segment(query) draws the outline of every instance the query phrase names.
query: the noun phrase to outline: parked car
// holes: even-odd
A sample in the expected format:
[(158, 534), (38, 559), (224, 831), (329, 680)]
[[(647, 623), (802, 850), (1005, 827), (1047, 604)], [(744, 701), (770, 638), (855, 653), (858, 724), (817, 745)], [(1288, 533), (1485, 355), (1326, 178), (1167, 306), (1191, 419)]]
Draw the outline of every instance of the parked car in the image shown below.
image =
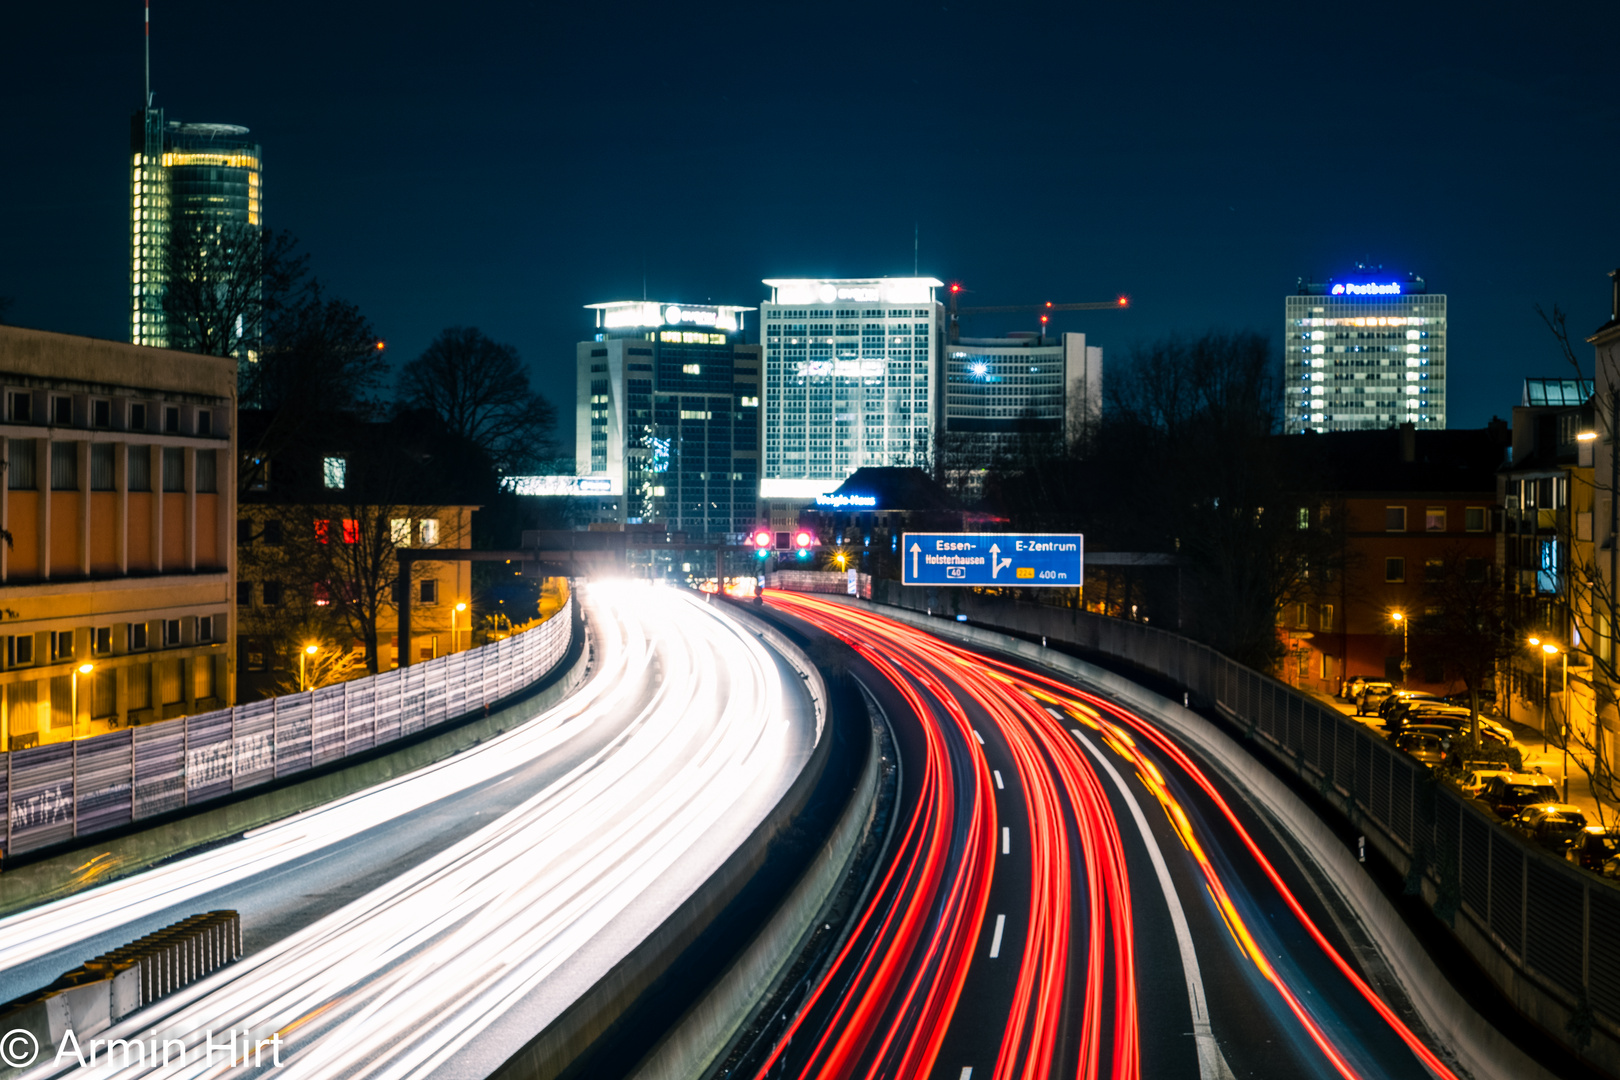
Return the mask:
[(1568, 804), (1553, 803), (1528, 806), (1507, 822), (1509, 827), (1545, 849), (1562, 854), (1580, 838), (1587, 826), (1585, 815), (1578, 807)]
[(1451, 743), (1450, 732), (1439, 732), (1417, 729), (1412, 729), (1403, 732), (1395, 738), (1395, 745), (1397, 749), (1408, 754), (1423, 764), (1433, 767), (1443, 763), (1449, 754)]
[(1399, 703), (1393, 708), (1381, 714), (1384, 726), (1389, 730), (1398, 731), (1406, 722), (1420, 722), (1414, 718), (1420, 715), (1459, 717), (1465, 720), (1470, 716), (1468, 710), (1455, 707), (1433, 699), (1422, 699)]
[[(1483, 686), (1478, 693), (1479, 705), (1482, 711), (1495, 706), (1495, 692), (1493, 688)], [(1444, 696), (1444, 700), (1449, 703), (1466, 707), (1470, 707), (1470, 694), (1466, 691)]]
[(1465, 795), (1471, 798), (1481, 798), (1493, 777), (1511, 775), (1511, 770), (1497, 767), (1499, 763), (1489, 762), (1485, 763), (1472, 762), (1464, 763), (1462, 789)]
[(1620, 876), (1620, 831), (1589, 824), (1566, 852), (1565, 856), (1585, 869), (1611, 877)]
[(1409, 690), (1397, 690), (1380, 704), (1378, 715), (1385, 720), (1387, 727), (1388, 719), (1396, 710), (1420, 701), (1442, 701), (1438, 696), (1428, 692)]
[(1395, 691), (1392, 683), (1385, 681), (1368, 681), (1357, 698), (1356, 715), (1376, 715), (1379, 704), (1387, 697)]
[(1552, 780), (1544, 775), (1533, 773), (1512, 773), (1492, 778), (1483, 797), (1497, 815), (1505, 819), (1512, 818), (1525, 808), (1533, 805), (1558, 803), (1558, 791)]

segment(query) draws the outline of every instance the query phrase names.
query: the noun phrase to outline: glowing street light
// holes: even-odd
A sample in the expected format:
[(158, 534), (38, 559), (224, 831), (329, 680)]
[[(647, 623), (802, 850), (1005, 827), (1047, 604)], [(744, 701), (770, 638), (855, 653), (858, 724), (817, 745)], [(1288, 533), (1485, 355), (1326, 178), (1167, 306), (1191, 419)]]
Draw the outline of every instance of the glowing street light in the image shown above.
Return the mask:
[(314, 643), (308, 643), (299, 654), (300, 665), (299, 674), (299, 681), (300, 693), (308, 688), (306, 684), (306, 658), (315, 656), (319, 650), (319, 646)]
[(457, 614), (467, 610), (467, 604), (464, 602), (457, 602), (454, 607), (451, 614), (451, 652), (457, 651)]
[(1401, 628), (1403, 636), (1403, 654), (1400, 666), (1403, 687), (1407, 684), (1410, 667), (1409, 656), (1409, 622), (1402, 611), (1397, 610), (1391, 613), (1391, 617)]

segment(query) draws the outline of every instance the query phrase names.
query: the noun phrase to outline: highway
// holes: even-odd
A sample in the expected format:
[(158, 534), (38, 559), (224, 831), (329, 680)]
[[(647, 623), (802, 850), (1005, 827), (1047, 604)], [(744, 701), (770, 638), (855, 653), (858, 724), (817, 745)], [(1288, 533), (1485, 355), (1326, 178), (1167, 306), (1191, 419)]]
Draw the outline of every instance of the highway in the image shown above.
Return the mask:
[(772, 591), (765, 602), (851, 642), (859, 656), (854, 673), (874, 693), (894, 730), (901, 760), (899, 805), (876, 879), (835, 957), (819, 975), (782, 1037), (746, 1065), (757, 1077), (934, 1077), (979, 1080), (1062, 1076), (1206, 1080), (1234, 1077), (1453, 1078), (1445, 1056), (1414, 1024), (1400, 996), (1389, 992), (1355, 927), (1227, 781), (1205, 769), (1151, 720), (1021, 663), (979, 654), (857, 608), (814, 597)]
[(802, 681), (754, 637), (691, 594), (669, 589), (601, 584), (590, 587), (587, 607), (596, 637), (593, 677), (574, 695), (535, 720), (440, 764), (195, 855), (0, 921), (0, 1000), (34, 989), (87, 958), (197, 911), (235, 907), (243, 916), (246, 955), (240, 962), (136, 1012), (97, 1037), (184, 1043), (185, 1063), (163, 1067), (43, 1057), (26, 1076), (90, 1075), (200, 1077), (226, 1072), (227, 1053), (207, 1054), (234, 1030), (240, 1052), (265, 1043), (262, 1066), (287, 1077), (484, 1077), (604, 974), (711, 874), (785, 792), (812, 750), (816, 727)]

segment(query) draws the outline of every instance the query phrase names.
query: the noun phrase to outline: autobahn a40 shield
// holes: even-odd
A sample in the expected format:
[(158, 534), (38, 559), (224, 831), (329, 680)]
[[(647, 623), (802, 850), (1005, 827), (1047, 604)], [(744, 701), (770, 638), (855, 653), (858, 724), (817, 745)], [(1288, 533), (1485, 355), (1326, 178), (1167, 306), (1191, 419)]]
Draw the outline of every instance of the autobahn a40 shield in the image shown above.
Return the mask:
[(1083, 581), (1083, 534), (936, 533), (904, 533), (902, 550), (904, 554), (903, 585), (1054, 587), (1078, 587)]

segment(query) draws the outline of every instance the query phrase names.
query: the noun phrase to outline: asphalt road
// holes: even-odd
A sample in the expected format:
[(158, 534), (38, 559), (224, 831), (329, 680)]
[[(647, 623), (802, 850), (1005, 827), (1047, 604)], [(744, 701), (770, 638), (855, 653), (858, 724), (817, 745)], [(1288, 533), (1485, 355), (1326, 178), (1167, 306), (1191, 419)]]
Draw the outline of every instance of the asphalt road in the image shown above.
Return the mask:
[[(0, 1001), (33, 990), (86, 959), (198, 911), (233, 907), (243, 915), (245, 959), (117, 1024), (102, 1037), (180, 1038), (196, 1052), (177, 1076), (209, 1075), (202, 1049), (208, 1030), (282, 1039), (280, 1076), (484, 1076), (604, 974), (712, 872), (784, 793), (811, 751), (815, 725), (802, 682), (781, 659), (693, 595), (666, 589), (597, 586), (587, 600), (596, 636), (596, 674), (577, 694), (522, 727), (430, 768), (127, 879), (0, 920)], [(36, 1067), (31, 1076), (66, 1075), (65, 1067)]]
[(903, 773), (895, 826), (866, 909), (769, 1059), (751, 1063), (759, 1076), (976, 1078), (1094, 1076), (1220, 1080), (1225, 1077), (1450, 1077), (1446, 1054), (1422, 1031), (1349, 912), (1245, 797), (1146, 718), (1004, 658), (979, 655), (857, 609), (809, 597), (771, 593), (767, 602), (849, 640), (862, 656), (855, 672), (881, 703), (896, 735)]

